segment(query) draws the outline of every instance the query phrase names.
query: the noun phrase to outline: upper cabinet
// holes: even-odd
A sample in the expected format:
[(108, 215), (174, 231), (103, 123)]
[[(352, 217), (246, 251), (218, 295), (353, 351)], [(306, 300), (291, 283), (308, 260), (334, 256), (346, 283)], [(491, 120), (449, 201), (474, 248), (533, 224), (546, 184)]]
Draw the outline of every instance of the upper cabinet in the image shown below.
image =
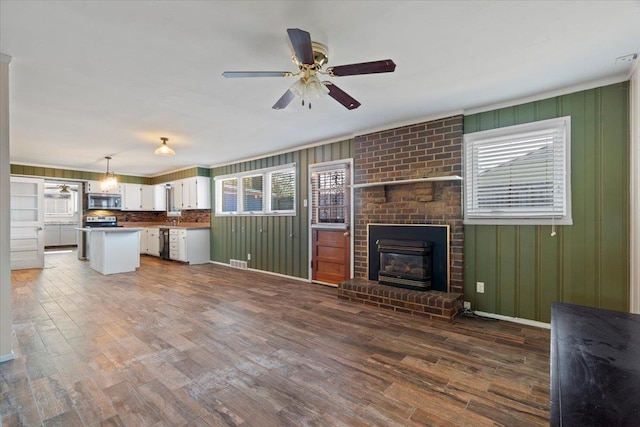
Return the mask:
[(143, 210), (142, 207), (141, 197), (142, 185), (140, 184), (119, 184), (120, 192), (123, 195), (122, 208), (123, 211), (138, 211)]
[(103, 193), (118, 194), (120, 191), (120, 186), (107, 190), (103, 190), (101, 187), (101, 182), (99, 181), (87, 181), (86, 184), (86, 192), (89, 193)]
[(119, 185), (119, 190), (122, 195), (122, 211), (164, 211), (166, 208), (166, 194), (164, 185), (154, 185), (132, 184), (124, 183)]
[[(167, 207), (166, 184), (148, 185), (142, 184), (120, 183), (115, 190), (101, 191), (99, 181), (87, 181), (85, 189), (89, 193), (118, 193), (122, 195), (122, 211), (165, 211)], [(173, 204), (171, 210), (211, 209), (211, 195), (210, 178), (199, 176), (173, 181)]]
[(182, 210), (199, 209), (211, 209), (210, 181), (210, 177), (202, 177), (198, 176), (175, 181), (173, 186), (174, 188), (174, 201), (175, 207)]
[(141, 203), (143, 211), (166, 211), (166, 188), (164, 184), (159, 184), (157, 185), (142, 185), (141, 194)]

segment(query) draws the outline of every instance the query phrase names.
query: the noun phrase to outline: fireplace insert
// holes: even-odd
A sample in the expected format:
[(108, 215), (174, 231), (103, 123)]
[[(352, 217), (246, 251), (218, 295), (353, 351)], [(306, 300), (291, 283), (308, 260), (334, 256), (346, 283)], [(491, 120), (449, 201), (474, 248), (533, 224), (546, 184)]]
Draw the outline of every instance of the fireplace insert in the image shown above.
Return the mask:
[(431, 288), (433, 242), (429, 241), (402, 240), (386, 239), (381, 239), (376, 242), (380, 259), (380, 269), (378, 275), (378, 281), (383, 284), (405, 288), (425, 291)]

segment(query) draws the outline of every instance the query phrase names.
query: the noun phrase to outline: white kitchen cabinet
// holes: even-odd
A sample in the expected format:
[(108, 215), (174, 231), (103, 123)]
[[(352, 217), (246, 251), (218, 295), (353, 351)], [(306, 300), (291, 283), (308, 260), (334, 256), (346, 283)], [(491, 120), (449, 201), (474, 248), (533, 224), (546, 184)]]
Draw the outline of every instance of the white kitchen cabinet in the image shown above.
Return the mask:
[(138, 211), (142, 210), (141, 196), (142, 186), (141, 184), (134, 184), (124, 183), (119, 185), (119, 190), (122, 197), (122, 211)]
[(210, 229), (182, 229), (170, 228), (169, 233), (170, 259), (189, 263), (190, 264), (202, 264), (210, 261), (210, 250), (209, 246), (210, 236)]
[(64, 224), (60, 226), (60, 246), (72, 246), (77, 244), (77, 230), (74, 230), (79, 226), (76, 224)]
[(145, 254), (155, 256), (159, 256), (159, 228), (155, 227), (149, 227), (147, 228), (143, 228), (140, 233), (140, 254)]
[(45, 247), (62, 246), (72, 246), (77, 244), (77, 233), (75, 229), (79, 226), (76, 224), (45, 224), (44, 233)]
[(142, 185), (141, 192), (141, 210), (146, 211), (166, 211), (166, 189), (164, 184), (160, 184), (158, 185)]
[(159, 228), (152, 227), (147, 229), (147, 249), (146, 254), (154, 256), (160, 256), (159, 245)]
[(180, 261), (186, 262), (186, 248), (185, 244), (186, 238), (186, 229), (169, 229), (169, 246), (170, 250), (169, 253), (170, 259)]
[(173, 183), (173, 205), (171, 210), (175, 211), (179, 211), (183, 210), (183, 204), (184, 199), (183, 192), (183, 180), (178, 180)]
[(119, 192), (119, 186), (108, 190), (102, 190), (100, 181), (87, 181), (86, 184), (85, 188), (87, 193), (103, 193), (118, 194)]
[(200, 209), (211, 209), (210, 182), (210, 178), (198, 176), (179, 180), (174, 183), (175, 190), (174, 191), (175, 203), (179, 209), (183, 210)]
[(148, 248), (148, 230), (150, 229), (144, 228), (139, 232), (140, 238), (140, 254), (147, 254)]
[(56, 224), (45, 224), (44, 229), (44, 243), (45, 247), (56, 246), (60, 246), (60, 225)]

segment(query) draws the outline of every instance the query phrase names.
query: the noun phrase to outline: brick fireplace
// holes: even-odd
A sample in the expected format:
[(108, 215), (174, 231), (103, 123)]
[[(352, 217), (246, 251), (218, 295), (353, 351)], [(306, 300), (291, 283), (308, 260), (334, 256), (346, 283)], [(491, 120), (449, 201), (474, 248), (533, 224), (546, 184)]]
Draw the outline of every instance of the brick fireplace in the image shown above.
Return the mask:
[[(449, 229), (449, 245), (448, 292), (428, 291), (416, 296), (405, 290), (400, 293), (408, 300), (425, 300), (425, 306), (410, 310), (405, 307), (411, 303), (399, 296), (397, 309), (431, 317), (452, 317), (451, 312), (445, 312), (428, 307), (428, 301), (433, 300), (436, 307), (450, 304), (453, 315), (462, 303), (463, 279), (463, 239), (462, 184), (459, 180), (395, 183), (384, 185), (376, 185), (377, 183), (449, 176), (462, 176), (462, 153), (463, 115), (450, 117), (358, 136), (355, 141), (354, 173), (354, 198), (355, 220), (353, 225), (354, 241), (354, 274), (359, 292), (344, 287), (351, 287), (347, 283), (338, 291), (341, 298), (356, 300), (355, 293), (362, 294), (364, 285), (374, 285), (381, 297), (386, 291), (397, 292), (369, 280), (368, 224), (410, 225), (446, 225)], [(380, 297), (379, 305), (386, 306), (391, 299)], [(376, 299), (369, 299), (369, 304), (374, 303)]]

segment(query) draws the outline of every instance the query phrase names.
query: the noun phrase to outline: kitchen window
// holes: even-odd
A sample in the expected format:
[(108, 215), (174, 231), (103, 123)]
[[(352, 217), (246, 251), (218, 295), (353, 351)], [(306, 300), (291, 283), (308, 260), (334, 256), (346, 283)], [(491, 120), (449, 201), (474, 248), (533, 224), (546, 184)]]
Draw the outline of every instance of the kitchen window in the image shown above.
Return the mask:
[(497, 224), (572, 225), (571, 208), (570, 163), (570, 116), (561, 118), (541, 121), (468, 134), (464, 136), (465, 182), (465, 224)]
[(216, 215), (296, 215), (296, 165), (293, 163), (282, 166), (251, 171), (237, 174), (214, 177), (216, 188)]

